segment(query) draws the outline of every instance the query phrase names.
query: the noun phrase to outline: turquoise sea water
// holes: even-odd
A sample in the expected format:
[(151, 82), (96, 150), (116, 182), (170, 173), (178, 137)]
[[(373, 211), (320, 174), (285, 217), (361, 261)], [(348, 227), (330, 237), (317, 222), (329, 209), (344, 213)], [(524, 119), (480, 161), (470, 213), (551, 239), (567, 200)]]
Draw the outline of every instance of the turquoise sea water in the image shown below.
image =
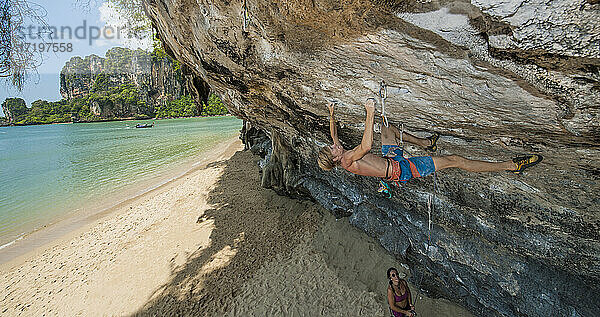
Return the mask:
[(233, 117), (217, 117), (156, 120), (153, 128), (139, 129), (133, 128), (139, 121), (128, 121), (12, 127), (0, 127), (0, 247), (37, 228), (75, 211), (83, 205), (124, 191), (142, 182), (149, 182), (158, 175), (166, 173), (178, 166), (192, 162), (203, 152), (239, 133), (242, 121)]

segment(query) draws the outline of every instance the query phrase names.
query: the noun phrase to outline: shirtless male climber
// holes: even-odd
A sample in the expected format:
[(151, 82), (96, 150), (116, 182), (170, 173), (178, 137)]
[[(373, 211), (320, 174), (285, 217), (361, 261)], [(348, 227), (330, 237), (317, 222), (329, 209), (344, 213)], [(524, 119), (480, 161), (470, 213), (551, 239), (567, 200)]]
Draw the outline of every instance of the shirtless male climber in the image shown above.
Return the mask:
[(343, 148), (338, 138), (334, 115), (334, 104), (328, 104), (330, 115), (330, 132), (334, 145), (321, 147), (318, 158), (318, 163), (321, 168), (328, 171), (338, 164), (348, 171), (359, 175), (380, 177), (392, 182), (405, 181), (417, 177), (423, 177), (440, 170), (454, 167), (473, 172), (511, 171), (515, 173), (520, 173), (525, 169), (537, 164), (543, 160), (542, 156), (536, 154), (517, 157), (511, 161), (499, 162), (491, 162), (468, 159), (457, 155), (412, 157), (407, 159), (403, 157), (402, 150), (397, 141), (402, 136), (402, 140), (418, 145), (432, 151), (436, 151), (437, 133), (427, 138), (419, 138), (405, 132), (401, 132), (393, 126), (386, 127), (382, 124), (381, 128), (382, 148), (382, 157), (369, 153), (373, 142), (374, 108), (374, 99), (368, 99), (365, 104), (366, 114), (365, 128), (361, 143), (352, 150), (347, 150)]

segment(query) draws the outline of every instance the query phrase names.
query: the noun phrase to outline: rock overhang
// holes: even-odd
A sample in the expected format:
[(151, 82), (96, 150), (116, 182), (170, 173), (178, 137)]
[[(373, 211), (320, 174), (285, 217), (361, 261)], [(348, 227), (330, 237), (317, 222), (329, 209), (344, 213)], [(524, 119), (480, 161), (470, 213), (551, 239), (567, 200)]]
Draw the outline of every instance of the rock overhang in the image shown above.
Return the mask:
[[(585, 316), (596, 308), (598, 296), (588, 292), (600, 279), (600, 257), (598, 176), (600, 172), (599, 154), (599, 56), (595, 49), (599, 19), (598, 6), (581, 0), (543, 7), (538, 0), (496, 10), (485, 1), (436, 3), (412, 1), (279, 1), (269, 2), (245, 1), (250, 19), (246, 33), (242, 28), (243, 2), (210, 1), (146, 1), (146, 8), (161, 38), (179, 60), (187, 64), (227, 101), (231, 112), (269, 133), (276, 158), (266, 165), (268, 177), (262, 185), (308, 194), (339, 215), (350, 215), (351, 222), (379, 240), (391, 252), (406, 259), (439, 283), (422, 283), (426, 287), (444, 297), (459, 296), (459, 301), (480, 314), (535, 315), (558, 309), (561, 313)], [(522, 152), (535, 152), (545, 155), (545, 163), (524, 175), (466, 173), (454, 171), (440, 173), (434, 218), (435, 253), (422, 248), (428, 240), (423, 224), (428, 221), (424, 197), (433, 193), (431, 179), (417, 180), (396, 191), (394, 199), (386, 200), (376, 194), (374, 180), (339, 172), (326, 174), (316, 167), (316, 150), (329, 141), (326, 102), (336, 101), (342, 142), (349, 147), (360, 143), (364, 117), (362, 104), (367, 97), (377, 97), (382, 80), (387, 86), (386, 113), (390, 121), (423, 136), (432, 129), (441, 133), (440, 154), (452, 153), (480, 159), (505, 159)], [(559, 33), (573, 35), (559, 41), (564, 49), (552, 44)], [(548, 21), (533, 13), (541, 10), (553, 18)], [(585, 39), (574, 46), (570, 44), (579, 36)], [(554, 32), (543, 32), (550, 22)], [(408, 148), (415, 155), (420, 155), (419, 149)], [(564, 293), (576, 293), (570, 299)], [(580, 26), (572, 33), (572, 25)]]

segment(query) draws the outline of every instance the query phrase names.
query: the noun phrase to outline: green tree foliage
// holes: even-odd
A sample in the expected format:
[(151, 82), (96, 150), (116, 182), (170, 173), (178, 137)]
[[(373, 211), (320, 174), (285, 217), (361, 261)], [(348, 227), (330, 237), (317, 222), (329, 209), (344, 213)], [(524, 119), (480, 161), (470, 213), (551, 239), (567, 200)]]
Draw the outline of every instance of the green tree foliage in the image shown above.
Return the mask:
[(126, 72), (130, 68), (132, 64), (132, 58), (135, 51), (126, 48), (120, 47), (116, 47), (107, 51), (105, 55), (106, 56), (105, 63), (107, 73), (115, 73), (117, 74)]
[(68, 60), (65, 66), (67, 66), (68, 64), (70, 74), (71, 73), (79, 74), (83, 73), (87, 73), (89, 70), (88, 66), (89, 64), (89, 58), (85, 60), (79, 56), (72, 56), (69, 61)]
[(22, 125), (25, 124), (37, 124), (59, 122), (67, 122), (71, 120), (69, 105), (63, 100), (55, 102), (49, 102), (42, 100), (33, 101), (31, 109), (26, 107), (24, 100), (17, 98), (7, 98), (3, 104), (4, 111), (10, 113), (12, 116), (12, 124)]
[(137, 33), (147, 32), (151, 31), (151, 22), (146, 16), (143, 10), (142, 1), (140, 0), (107, 0), (110, 6), (116, 10), (125, 20), (132, 32)]
[(203, 105), (201, 113), (201, 117), (202, 116), (223, 115), (228, 113), (227, 109), (223, 104), (221, 100), (217, 95), (213, 94), (211, 94), (208, 101), (208, 105), (204, 104)]
[(24, 100), (19, 98), (7, 98), (2, 105), (12, 124), (36, 124), (73, 121), (86, 122), (130, 117), (141, 118), (152, 118), (179, 117), (220, 115), (229, 113), (218, 96), (213, 94), (209, 98), (208, 105), (203, 104), (200, 108), (189, 95), (184, 96), (174, 99), (170, 95), (167, 102), (155, 108), (151, 105), (146, 104), (140, 97), (140, 91), (150, 91), (152, 87), (138, 86), (130, 83), (122, 84), (112, 80), (112, 73), (118, 73), (131, 67), (132, 59), (148, 58), (152, 60), (161, 59), (167, 59), (173, 63), (174, 70), (181, 76), (181, 64), (167, 55), (159, 41), (157, 41), (151, 54), (140, 50), (134, 51), (124, 48), (114, 48), (106, 52), (107, 69), (100, 74), (88, 75), (90, 65), (97, 56), (91, 55), (84, 58), (74, 57), (67, 63), (68, 73), (64, 76), (64, 80), (69, 83), (83, 80), (91, 75), (91, 87), (79, 97), (53, 102), (38, 100), (32, 103), (31, 108), (27, 107)]
[(92, 121), (100, 119), (89, 110), (92, 105), (97, 105), (101, 109), (106, 109), (108, 119), (129, 117), (135, 115), (144, 118), (149, 118), (154, 116), (153, 112), (144, 101), (139, 98), (140, 93), (138, 88), (132, 84), (123, 84), (117, 87), (111, 87), (107, 89), (92, 93), (84, 97), (72, 99), (72, 102), (87, 105), (87, 109), (88, 113), (84, 111), (80, 120), (87, 121)]
[(24, 119), (28, 111), (28, 109), (24, 100), (20, 98), (7, 98), (2, 104), (2, 108), (5, 115), (9, 116), (14, 122), (20, 121)]
[[(95, 121), (106, 119), (128, 117), (134, 114), (140, 118), (150, 118), (154, 116), (153, 111), (148, 107), (146, 103), (139, 98), (139, 91), (135, 85), (131, 84), (126, 84), (116, 87), (112, 87), (106, 90), (102, 90), (98, 87), (96, 91), (84, 97), (75, 98), (68, 100), (62, 100), (54, 102), (50, 102), (43, 100), (37, 100), (32, 103), (31, 108), (27, 108), (24, 100), (19, 98), (7, 98), (2, 105), (5, 112), (13, 114), (14, 118), (12, 124), (20, 125), (33, 124), (41, 124), (63, 122), (69, 122), (73, 120), (82, 121)], [(96, 105), (101, 109), (108, 109), (110, 114), (104, 119), (90, 110), (92, 105)]]
[(156, 118), (172, 118), (181, 117), (196, 116), (199, 114), (202, 116), (206, 116), (223, 115), (228, 113), (227, 109), (217, 95), (211, 93), (208, 105), (203, 104), (202, 110), (198, 114), (198, 108), (196, 104), (190, 96), (183, 96), (177, 99), (169, 101), (165, 104), (157, 107)]
[(198, 108), (190, 96), (183, 96), (179, 98), (174, 100), (170, 100), (157, 108), (156, 117), (159, 118), (172, 118), (181, 117), (198, 116)]
[(162, 45), (162, 43), (158, 38), (154, 38), (153, 43), (153, 50), (152, 54), (154, 58), (158, 59), (169, 58)]
[(71, 121), (70, 108), (68, 104), (63, 100), (55, 102), (50, 102), (43, 100), (37, 100), (32, 103), (32, 107), (30, 108), (26, 119), (18, 124), (33, 124), (46, 123), (63, 122), (67, 122)]
[(95, 75), (93, 86), (92, 84), (91, 92), (101, 92), (106, 91), (109, 89), (110, 83), (110, 79), (106, 74), (102, 73)]
[(151, 54), (153, 59), (159, 60), (162, 59), (166, 59), (170, 61), (173, 65), (173, 69), (176, 73), (180, 74), (181, 67), (181, 63), (178, 61), (172, 58), (166, 52), (163, 47), (162, 43), (159, 39), (155, 38), (154, 37), (153, 46), (153, 51)]
[(89, 102), (89, 98), (85, 97), (83, 98), (76, 98), (69, 100), (69, 104), (71, 107), (71, 111), (72, 117), (77, 120), (84, 121), (95, 121), (100, 119), (100, 117), (95, 115), (91, 113), (90, 108)]
[[(139, 90), (134, 84), (124, 84), (117, 87), (111, 87), (107, 90), (94, 92), (84, 97), (75, 98), (68, 100), (62, 100), (54, 102), (50, 102), (43, 100), (37, 100), (32, 103), (31, 108), (27, 107), (25, 101), (20, 98), (8, 98), (1, 104), (5, 114), (10, 113), (13, 119), (12, 124), (21, 125), (42, 124), (77, 121), (87, 122), (119, 118), (129, 117), (133, 114), (137, 118), (171, 118), (195, 116), (200, 115), (207, 116), (228, 114), (227, 110), (218, 96), (213, 94), (209, 98), (208, 106), (204, 104), (200, 113), (197, 105), (190, 96), (183, 96), (177, 99), (170, 100), (153, 111), (146, 103), (139, 98)], [(111, 114), (103, 117), (90, 111), (93, 105), (105, 110)]]

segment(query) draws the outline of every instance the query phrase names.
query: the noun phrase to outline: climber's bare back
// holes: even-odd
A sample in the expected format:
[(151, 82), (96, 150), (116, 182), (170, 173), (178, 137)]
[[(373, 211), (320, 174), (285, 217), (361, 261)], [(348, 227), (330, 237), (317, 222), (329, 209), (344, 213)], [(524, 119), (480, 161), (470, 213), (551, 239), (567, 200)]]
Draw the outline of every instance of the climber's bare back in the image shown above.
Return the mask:
[(351, 160), (352, 154), (352, 150), (346, 152), (340, 162), (342, 167), (348, 171), (355, 174), (366, 176), (370, 176), (379, 177), (383, 178), (386, 177), (386, 168), (388, 167), (388, 163), (386, 159), (380, 156), (369, 153), (365, 155), (359, 160), (353, 161)]

